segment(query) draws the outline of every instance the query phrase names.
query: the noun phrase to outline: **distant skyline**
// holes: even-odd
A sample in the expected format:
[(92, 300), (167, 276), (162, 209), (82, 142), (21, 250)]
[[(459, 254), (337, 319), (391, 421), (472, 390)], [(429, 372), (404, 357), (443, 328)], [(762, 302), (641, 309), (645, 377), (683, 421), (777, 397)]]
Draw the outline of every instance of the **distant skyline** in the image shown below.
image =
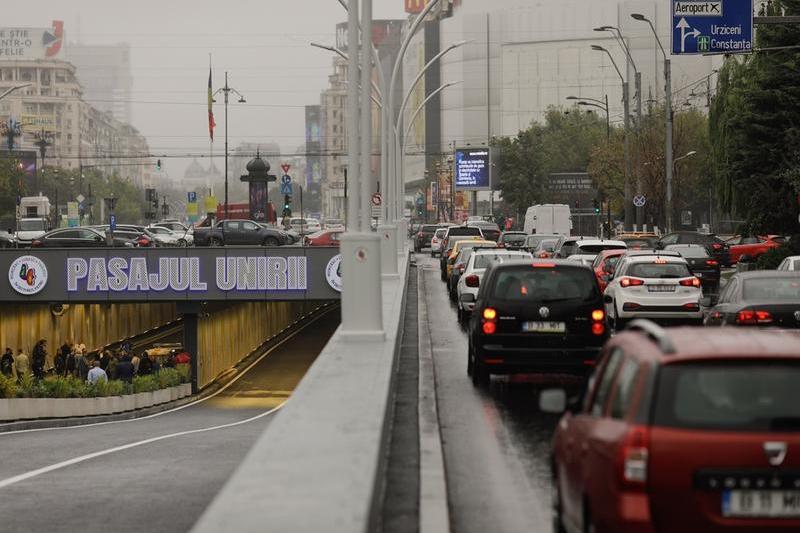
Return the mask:
[[(152, 152), (160, 155), (209, 154), (206, 106), (209, 60), (211, 54), (214, 89), (222, 87), (227, 69), (230, 85), (246, 96), (247, 104), (230, 103), (229, 108), (229, 141), (232, 148), (241, 142), (275, 142), (289, 156), (304, 142), (304, 106), (319, 104), (319, 94), (328, 84), (333, 55), (309, 46), (310, 41), (334, 44), (336, 23), (346, 21), (346, 13), (336, 0), (316, 0), (303, 2), (239, 0), (212, 3), (187, 0), (154, 1), (144, 0), (129, 4), (96, 0), (41, 0), (34, 4), (23, 3), (6, 13), (0, 27), (50, 27), (52, 20), (64, 20), (67, 46), (70, 42), (101, 45), (123, 42), (130, 44), (133, 82), (132, 101), (132, 123), (147, 139)], [(404, 18), (403, 0), (374, 0), (374, 18)], [(224, 109), (219, 98), (214, 108), (217, 126), (215, 133), (214, 154), (222, 154), (224, 149)], [(163, 161), (171, 179), (180, 178), (191, 160), (168, 157)], [(221, 159), (217, 159), (217, 167), (222, 168)]]

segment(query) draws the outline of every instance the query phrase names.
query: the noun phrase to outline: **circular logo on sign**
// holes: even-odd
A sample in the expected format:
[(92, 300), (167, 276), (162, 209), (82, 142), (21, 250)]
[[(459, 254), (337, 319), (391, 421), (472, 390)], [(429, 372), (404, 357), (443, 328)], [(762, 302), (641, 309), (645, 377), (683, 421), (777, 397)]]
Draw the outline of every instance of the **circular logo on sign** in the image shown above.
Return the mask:
[(21, 256), (13, 261), (9, 269), (9, 280), (10, 284), (15, 291), (23, 295), (33, 295), (38, 293), (46, 286), (48, 273), (45, 265), (39, 258), (32, 256)]
[(542, 318), (548, 318), (550, 315), (550, 309), (544, 306), (539, 309), (539, 313)]
[(341, 292), (342, 288), (341, 263), (341, 255), (335, 255), (328, 263), (325, 270), (326, 279), (330, 286), (337, 292)]

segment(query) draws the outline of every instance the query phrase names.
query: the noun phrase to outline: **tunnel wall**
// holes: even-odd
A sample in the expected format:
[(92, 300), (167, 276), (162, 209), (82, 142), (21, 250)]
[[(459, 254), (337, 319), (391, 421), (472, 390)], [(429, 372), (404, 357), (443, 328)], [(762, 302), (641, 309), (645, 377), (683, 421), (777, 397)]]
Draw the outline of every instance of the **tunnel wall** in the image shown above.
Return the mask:
[(48, 343), (48, 352), (52, 358), (59, 346), (69, 339), (76, 343), (81, 342), (91, 351), (108, 344), (174, 320), (178, 317), (174, 303), (132, 304), (71, 304), (64, 307), (64, 312), (59, 317), (53, 314), (49, 305), (43, 304), (12, 305), (6, 304), (0, 306), (0, 349), (11, 348), (16, 353), (17, 348), (23, 348), (29, 355), (38, 339), (46, 339)]
[(318, 305), (312, 302), (308, 303), (302, 301), (286, 302), (254, 302), (240, 303), (219, 311), (200, 316), (198, 322), (198, 386), (202, 388), (210, 383), (222, 372), (232, 367), (267, 340), (281, 331), (301, 317), (305, 310), (309, 310)]

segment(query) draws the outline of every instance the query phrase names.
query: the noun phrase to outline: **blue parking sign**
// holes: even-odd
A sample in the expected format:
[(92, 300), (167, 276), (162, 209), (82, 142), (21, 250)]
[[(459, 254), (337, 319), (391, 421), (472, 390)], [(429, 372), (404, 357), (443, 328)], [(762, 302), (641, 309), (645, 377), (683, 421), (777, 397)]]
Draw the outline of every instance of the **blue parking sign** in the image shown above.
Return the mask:
[(110, 214), (109, 217), (109, 223), (110, 229), (112, 232), (116, 230), (116, 215), (114, 214)]
[(188, 199), (188, 203), (196, 203), (197, 201), (197, 194), (195, 191), (191, 191), (187, 193)]
[(753, 0), (672, 0), (672, 55), (750, 53), (753, 48)]

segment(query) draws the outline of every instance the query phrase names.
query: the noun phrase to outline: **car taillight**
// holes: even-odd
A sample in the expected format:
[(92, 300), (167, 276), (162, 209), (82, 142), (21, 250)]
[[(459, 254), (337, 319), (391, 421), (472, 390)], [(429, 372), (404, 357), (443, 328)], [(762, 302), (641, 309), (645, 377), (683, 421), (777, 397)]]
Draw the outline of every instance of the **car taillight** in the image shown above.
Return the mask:
[(640, 286), (644, 285), (644, 280), (641, 279), (624, 277), (620, 281), (621, 287), (625, 288), (635, 286)]
[(604, 310), (600, 309), (592, 310), (591, 317), (593, 322), (591, 328), (592, 334), (598, 336), (603, 335), (606, 330), (605, 319), (606, 315)]
[(683, 308), (688, 311), (699, 311), (700, 307), (699, 303), (688, 303), (683, 305)]
[(723, 245), (719, 243), (714, 243), (713, 242), (712, 247), (715, 250), (719, 250), (723, 248)]
[(718, 261), (711, 259), (706, 261), (706, 265), (711, 266), (716, 266), (719, 264)]
[(497, 329), (496, 319), (497, 317), (497, 311), (492, 308), (485, 308), (482, 315), (483, 319), (482, 329), (483, 333), (487, 335), (491, 335), (495, 333)]
[(494, 322), (484, 322), (482, 327), (483, 331), (484, 334), (491, 335), (495, 333), (496, 331), (496, 323)]
[(647, 481), (648, 471), (649, 445), (649, 430), (643, 426), (633, 426), (625, 437), (620, 450), (619, 467), (619, 475), (621, 484), (631, 487), (644, 488)]
[(774, 322), (770, 312), (761, 310), (743, 310), (738, 313), (736, 320), (737, 324), (747, 325), (768, 324)]
[(479, 287), (479, 278), (478, 276), (473, 274), (474, 275), (470, 275), (465, 278), (465, 282), (466, 286), (471, 288), (475, 288)]
[(599, 310), (593, 310), (591, 316), (592, 320), (598, 322), (604, 320), (605, 316), (605, 314), (604, 310), (597, 309)]
[(551, 263), (547, 262), (548, 263), (542, 262), (535, 262), (531, 264), (533, 265), (531, 266), (538, 268), (554, 268), (556, 267), (555, 263)]
[(679, 281), (680, 286), (690, 287), (694, 287), (698, 288), (701, 287), (701, 283), (699, 278), (695, 277), (691, 277), (693, 278), (683, 279)]
[(495, 309), (491, 308), (486, 308), (483, 312), (483, 318), (486, 320), (496, 320), (497, 317), (497, 313)]
[(42, 246), (42, 242), (38, 240), (35, 240), (31, 242), (31, 247), (40, 247)]
[(150, 242), (149, 239), (143, 238), (139, 238), (137, 241), (140, 247), (141, 246), (145, 247), (149, 246)]

